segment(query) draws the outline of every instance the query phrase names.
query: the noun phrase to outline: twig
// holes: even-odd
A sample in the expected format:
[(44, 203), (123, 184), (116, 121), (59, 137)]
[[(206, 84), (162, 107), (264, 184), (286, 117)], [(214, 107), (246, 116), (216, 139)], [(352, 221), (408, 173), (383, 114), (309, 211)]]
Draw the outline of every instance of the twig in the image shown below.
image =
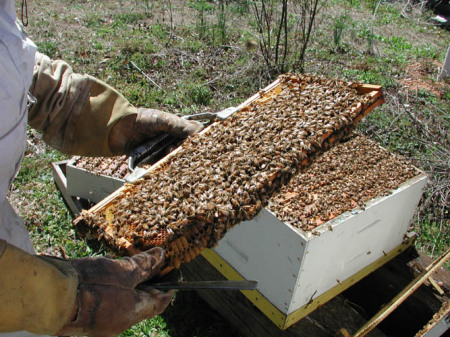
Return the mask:
[(155, 82), (141, 69), (132, 61), (130, 61), (130, 64), (138, 70), (147, 80), (160, 89), (163, 89)]
[(168, 0), (169, 11), (170, 17), (170, 31), (169, 38), (165, 46), (167, 48), (171, 41), (174, 35), (173, 32), (174, 31), (173, 16), (171, 0)]
[(375, 19), (380, 5), (382, 0), (379, 0), (374, 11), (371, 21), (370, 34), (369, 49), (370, 47), (369, 53), (373, 55), (374, 54), (373, 47), (373, 31)]

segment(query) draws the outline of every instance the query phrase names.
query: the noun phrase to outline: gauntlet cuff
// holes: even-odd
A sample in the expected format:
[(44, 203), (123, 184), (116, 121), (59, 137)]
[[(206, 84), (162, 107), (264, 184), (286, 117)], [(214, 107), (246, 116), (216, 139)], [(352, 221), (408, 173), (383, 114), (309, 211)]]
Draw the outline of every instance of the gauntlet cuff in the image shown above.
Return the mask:
[[(4, 241), (0, 240), (0, 330), (4, 332), (24, 330), (41, 334), (56, 334), (74, 312), (78, 281), (75, 269), (68, 263), (64, 261), (54, 263), (38, 256), (29, 254), (14, 246), (8, 244)], [(3, 255), (1, 251), (3, 245)]]
[(42, 132), (44, 141), (53, 147), (64, 153), (91, 156), (110, 156), (114, 155), (109, 146), (109, 136), (115, 124), (122, 118), (131, 114), (136, 114), (137, 110), (121, 95), (114, 89), (105, 83), (91, 76), (74, 73), (71, 67), (63, 61), (54, 61), (42, 54), (37, 53), (32, 84), (29, 91), (38, 101), (29, 109), (29, 125)]

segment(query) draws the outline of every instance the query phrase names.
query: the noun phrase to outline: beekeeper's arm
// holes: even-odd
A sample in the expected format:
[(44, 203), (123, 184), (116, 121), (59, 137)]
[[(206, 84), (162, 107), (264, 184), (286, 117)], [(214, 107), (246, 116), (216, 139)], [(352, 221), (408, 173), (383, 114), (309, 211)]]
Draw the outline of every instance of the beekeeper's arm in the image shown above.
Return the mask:
[(114, 260), (103, 258), (86, 258), (71, 260), (63, 260), (50, 257), (31, 255), (9, 244), (5, 240), (0, 240), (0, 299), (0, 332), (26, 330), (34, 333), (64, 336), (72, 335), (83, 336), (115, 336), (123, 330), (144, 319), (160, 314), (166, 307), (173, 296), (172, 292), (167, 293), (155, 291), (151, 294), (136, 289), (136, 285), (150, 278), (158, 273), (164, 261), (163, 249), (157, 248), (120, 260)]
[(43, 138), (45, 142), (64, 153), (91, 156), (109, 156), (127, 153), (134, 147), (146, 139), (157, 135), (163, 132), (168, 132), (178, 137), (183, 138), (198, 131), (203, 127), (200, 123), (186, 120), (169, 113), (151, 109), (138, 109), (131, 105), (122, 95), (102, 81), (88, 75), (75, 74), (68, 64), (62, 61), (55, 61), (42, 54), (37, 53), (34, 71), (33, 82), (29, 91), (38, 101), (32, 105), (29, 111), (29, 124), (34, 128), (43, 132)]

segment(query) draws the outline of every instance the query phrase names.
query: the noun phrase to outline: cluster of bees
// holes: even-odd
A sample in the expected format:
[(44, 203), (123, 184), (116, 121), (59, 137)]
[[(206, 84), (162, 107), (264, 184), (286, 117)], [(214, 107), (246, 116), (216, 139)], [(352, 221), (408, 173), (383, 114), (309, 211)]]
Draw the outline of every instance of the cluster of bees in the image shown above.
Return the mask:
[(77, 168), (81, 168), (98, 175), (102, 174), (111, 177), (122, 179), (129, 173), (127, 161), (125, 156), (118, 157), (97, 157), (93, 158), (89, 157), (80, 157), (75, 160), (74, 164)]
[(312, 231), (318, 226), (358, 206), (363, 209), (366, 202), (376, 197), (387, 195), (404, 182), (419, 174), (418, 170), (404, 161), (363, 136), (353, 133), (349, 138), (337, 144), (329, 150), (320, 154), (309, 166), (301, 170), (269, 200), (267, 208), (275, 214), (281, 221), (306, 231)]
[[(163, 247), (170, 266), (179, 267), (181, 263), (191, 261), (202, 249), (215, 246), (228, 230), (241, 221), (252, 219), (263, 206), (267, 206), (271, 197), (301, 169), (309, 164), (312, 157), (328, 148), (339, 139), (349, 134), (355, 125), (363, 116), (365, 108), (374, 103), (371, 95), (358, 95), (355, 85), (320, 77), (283, 75), (280, 80), (277, 94), (264, 97), (237, 112), (224, 121), (216, 123), (203, 132), (187, 139), (177, 153), (161, 166), (142, 179), (122, 190), (120, 195), (96, 212), (84, 212), (83, 219), (90, 231), (114, 249), (128, 254), (156, 246)], [(301, 229), (307, 229), (300, 213), (295, 213), (291, 216), (299, 216)], [(120, 243), (125, 239), (133, 249), (125, 249)], [(294, 223), (290, 216), (287, 221)], [(300, 190), (303, 182), (298, 182)]]

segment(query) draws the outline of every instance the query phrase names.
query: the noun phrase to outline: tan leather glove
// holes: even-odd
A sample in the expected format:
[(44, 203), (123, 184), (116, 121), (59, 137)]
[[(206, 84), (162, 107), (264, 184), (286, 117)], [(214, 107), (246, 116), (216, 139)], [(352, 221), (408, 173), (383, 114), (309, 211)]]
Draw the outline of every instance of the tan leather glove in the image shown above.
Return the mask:
[(177, 116), (173, 114), (153, 109), (142, 109), (138, 109), (137, 115), (130, 115), (119, 120), (112, 130), (109, 139), (110, 148), (114, 152), (123, 152), (128, 153), (145, 140), (156, 136), (162, 133), (168, 133), (179, 138), (184, 138), (198, 132), (203, 129), (203, 124), (197, 121), (191, 121)]
[(164, 262), (164, 256), (162, 248), (154, 248), (145, 252), (119, 260), (113, 260), (105, 258), (86, 258), (70, 260), (70, 264), (77, 270), (79, 279), (78, 293), (76, 303), (77, 309), (74, 315), (57, 334), (60, 335), (115, 336), (127, 328), (146, 318), (150, 318), (163, 312), (173, 297), (173, 291), (165, 292), (154, 290), (151, 294), (135, 289), (137, 285), (158, 273)]
[(78, 281), (75, 269), (65, 261), (56, 265), (37, 256), (26, 252), (0, 239), (0, 332), (7, 332), (24, 330), (39, 334), (55, 334), (72, 314), (76, 296)]
[(173, 296), (173, 292), (162, 293), (156, 290), (150, 294), (136, 289), (136, 285), (154, 276), (160, 269), (164, 261), (162, 248), (157, 248), (120, 260), (112, 260), (105, 258), (87, 258), (68, 260), (30, 254), (0, 239), (0, 332), (7, 332), (23, 330), (39, 334), (63, 335), (114, 336), (123, 330), (140, 321), (158, 314), (164, 310)]
[(52, 60), (43, 54), (37, 53), (30, 93), (36, 98), (37, 102), (29, 109), (28, 120), (30, 126), (42, 132), (44, 141), (53, 147), (64, 153), (88, 156), (106, 156), (121, 155), (126, 153), (146, 139), (163, 132), (168, 132), (178, 137), (183, 138), (202, 129), (201, 123), (186, 120), (171, 114), (149, 109), (136, 109), (129, 101), (113, 88), (100, 80), (88, 75), (77, 74), (66, 62), (59, 60)]

